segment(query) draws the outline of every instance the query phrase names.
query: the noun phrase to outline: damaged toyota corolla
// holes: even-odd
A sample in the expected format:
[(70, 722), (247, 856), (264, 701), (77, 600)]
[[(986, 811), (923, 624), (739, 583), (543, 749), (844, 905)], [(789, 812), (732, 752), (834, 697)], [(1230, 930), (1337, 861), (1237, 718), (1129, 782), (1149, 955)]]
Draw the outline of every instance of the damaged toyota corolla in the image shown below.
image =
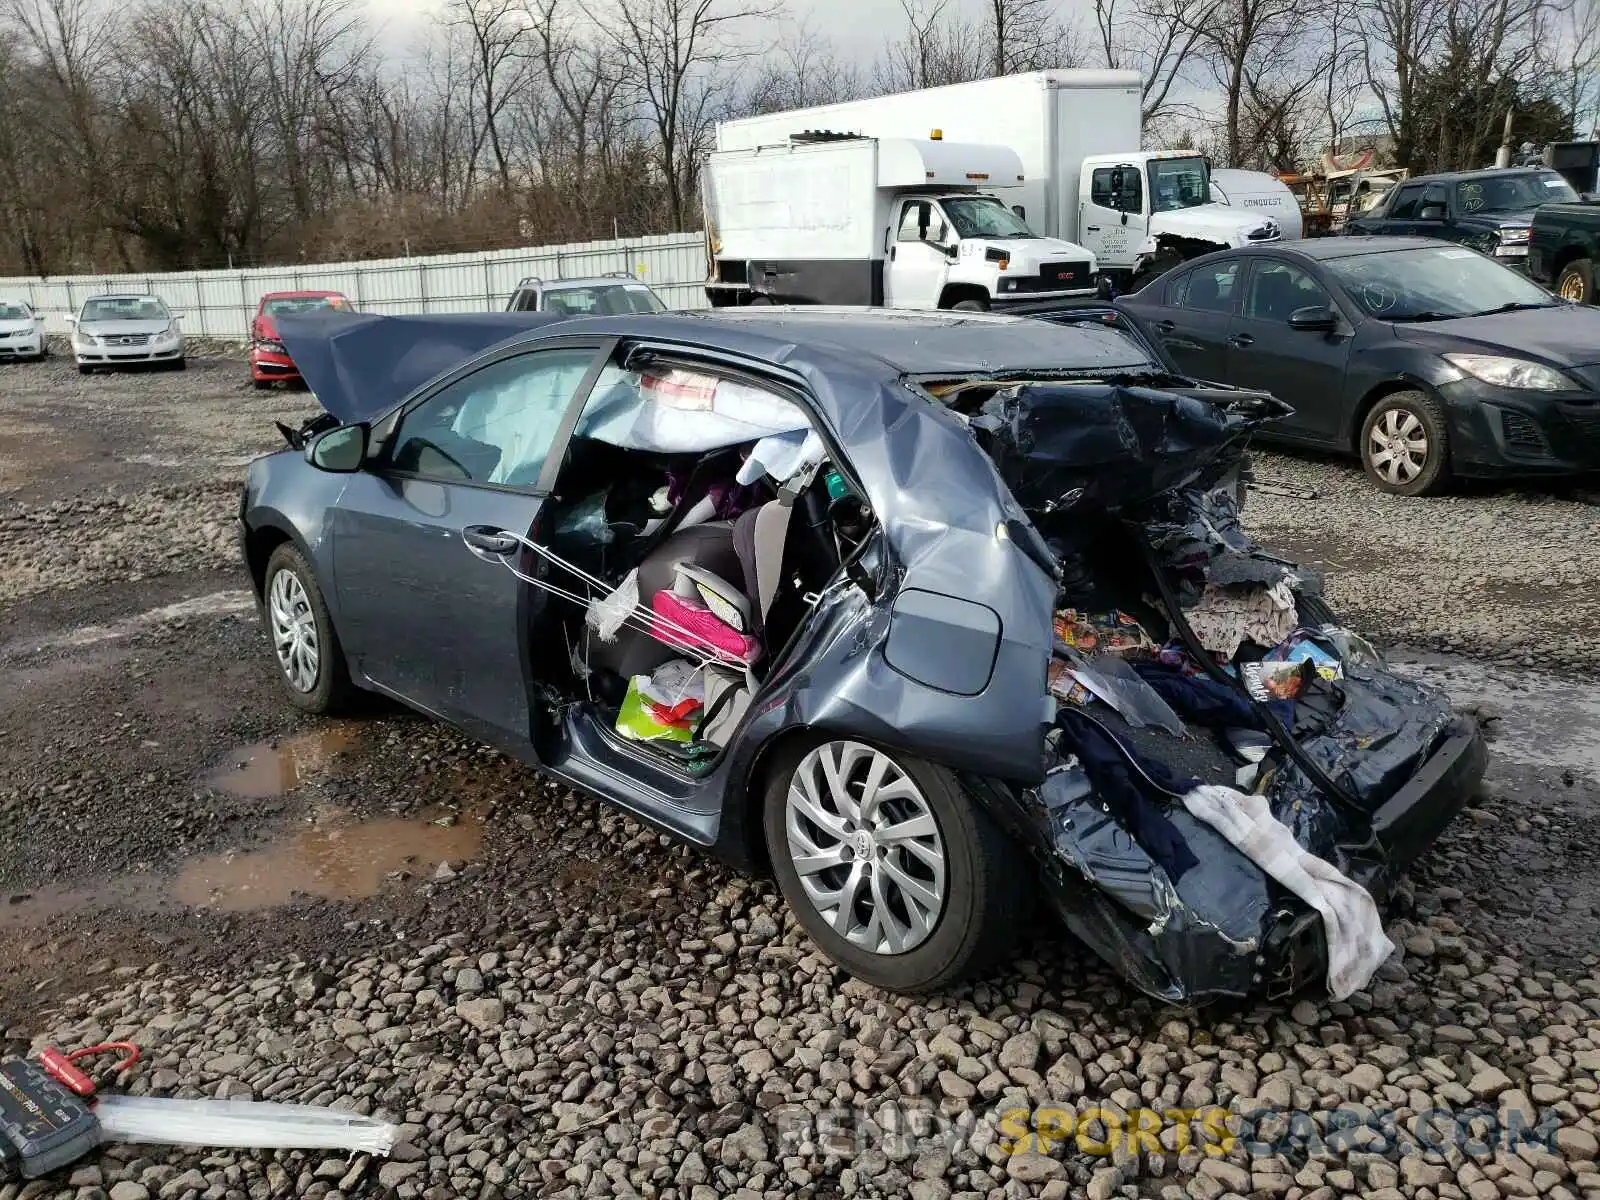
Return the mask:
[(1251, 428), (1288, 410), (1271, 396), (1172, 377), (1108, 308), (1055, 324), (976, 314), (750, 309), (567, 320), (336, 315), (285, 318), (279, 331), (326, 412), (251, 466), (240, 513), (245, 556), (291, 701), (328, 713), (370, 689), (463, 729), (683, 839), (771, 873), (814, 942), (851, 975), (899, 992), (936, 990), (1002, 958), (1028, 907), (1040, 900), (1139, 989), (1171, 1001), (1286, 993), (1319, 980), (1338, 996), (1364, 986), (1390, 949), (1374, 903), (1460, 809), (1485, 769), (1481, 736), (1434, 691), (1399, 677), (1322, 602), (1317, 577), (1255, 546), (1239, 528), (1240, 464)]

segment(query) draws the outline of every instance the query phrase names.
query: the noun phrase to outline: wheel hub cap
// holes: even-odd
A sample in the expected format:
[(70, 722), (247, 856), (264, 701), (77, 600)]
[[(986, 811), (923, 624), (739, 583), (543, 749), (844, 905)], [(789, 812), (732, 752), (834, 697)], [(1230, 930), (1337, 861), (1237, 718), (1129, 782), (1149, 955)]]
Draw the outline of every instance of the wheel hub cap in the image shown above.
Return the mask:
[(319, 643), (314, 616), (305, 587), (292, 570), (284, 569), (274, 576), (269, 590), (268, 613), (275, 650), (286, 680), (297, 691), (308, 694), (316, 687), (320, 660)]
[(932, 934), (946, 905), (947, 861), (938, 824), (918, 785), (888, 756), (862, 743), (835, 741), (816, 748), (801, 761), (791, 780), (785, 808), (785, 840), (804, 896), (837, 934), (856, 946), (880, 954), (901, 954), (916, 948)]
[(1390, 484), (1405, 485), (1418, 477), (1426, 466), (1430, 447), (1426, 429), (1420, 417), (1412, 410), (1397, 408), (1385, 412), (1372, 427), (1369, 437), (1369, 455), (1374, 470)]

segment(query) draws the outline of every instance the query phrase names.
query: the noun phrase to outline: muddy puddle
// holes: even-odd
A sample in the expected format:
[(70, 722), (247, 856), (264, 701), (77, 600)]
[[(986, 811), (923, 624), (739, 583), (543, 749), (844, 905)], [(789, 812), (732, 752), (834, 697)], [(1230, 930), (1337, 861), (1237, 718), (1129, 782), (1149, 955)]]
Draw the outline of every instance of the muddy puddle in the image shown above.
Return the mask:
[(442, 812), (418, 819), (386, 818), (357, 821), (341, 810), (326, 809), (318, 811), (303, 829), (260, 851), (213, 856), (187, 863), (172, 888), (172, 897), (184, 905), (235, 912), (279, 906), (301, 896), (354, 901), (376, 895), (390, 874), (400, 871), (431, 878), (440, 862), (460, 863), (477, 855), (484, 827), (476, 816)]
[(414, 880), (432, 879), (442, 861), (457, 869), (478, 855), (483, 839), (483, 820), (478, 814), (441, 810), (409, 818), (360, 819), (342, 809), (324, 808), (261, 849), (198, 857), (180, 865), (175, 875), (122, 876), (82, 888), (0, 894), (0, 929), (39, 926), (77, 911), (117, 907), (139, 909), (201, 908), (233, 913), (270, 909), (307, 898), (353, 901), (374, 897), (400, 872)]
[(222, 764), (207, 774), (204, 781), (207, 786), (245, 798), (262, 799), (281, 795), (318, 776), (330, 773), (339, 757), (352, 749), (358, 739), (353, 726), (333, 724), (285, 739), (246, 746), (233, 751)]

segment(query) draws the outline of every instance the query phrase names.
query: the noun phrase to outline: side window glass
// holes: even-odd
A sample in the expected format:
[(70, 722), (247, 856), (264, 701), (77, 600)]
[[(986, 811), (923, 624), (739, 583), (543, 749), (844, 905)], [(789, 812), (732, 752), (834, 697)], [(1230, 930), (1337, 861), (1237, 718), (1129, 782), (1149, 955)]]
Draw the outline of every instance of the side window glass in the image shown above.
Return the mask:
[(1286, 263), (1257, 259), (1252, 275), (1243, 316), (1253, 319), (1286, 323), (1292, 313), (1301, 308), (1317, 306), (1332, 306), (1326, 291), (1305, 272)]
[(1177, 277), (1167, 286), (1166, 297), (1167, 304), (1177, 307), (1183, 307), (1187, 305), (1188, 292), (1194, 273), (1188, 272)]
[(1190, 309), (1215, 312), (1232, 312), (1237, 292), (1236, 285), (1241, 266), (1240, 260), (1224, 260), (1194, 270), (1184, 282), (1184, 294), (1182, 300), (1175, 300), (1171, 303)]
[(1097, 206), (1109, 208), (1113, 206), (1112, 168), (1095, 168), (1091, 176), (1091, 202)]
[(1407, 187), (1399, 190), (1394, 202), (1386, 213), (1386, 217), (1392, 219), (1415, 219), (1422, 192), (1421, 187)]
[(928, 214), (929, 205), (926, 201), (907, 202), (902, 209), (902, 217), (896, 239), (903, 242), (914, 242), (922, 240), (922, 230), (926, 228), (929, 219)]
[(1133, 169), (1123, 169), (1122, 186), (1117, 207), (1124, 212), (1137, 213), (1142, 211), (1142, 178), (1140, 173)]
[(395, 435), (391, 464), (394, 470), (445, 481), (534, 487), (566, 411), (596, 353), (592, 349), (538, 351), (493, 363), (445, 388), (405, 415)]

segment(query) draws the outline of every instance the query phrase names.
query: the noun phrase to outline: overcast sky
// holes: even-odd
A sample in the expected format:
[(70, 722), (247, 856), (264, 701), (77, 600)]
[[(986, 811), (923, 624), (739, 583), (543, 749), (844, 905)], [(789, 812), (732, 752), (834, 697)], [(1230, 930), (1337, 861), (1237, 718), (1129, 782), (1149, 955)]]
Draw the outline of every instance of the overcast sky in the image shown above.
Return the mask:
[[(876, 56), (886, 37), (904, 29), (904, 12), (898, 0), (784, 0), (786, 9), (797, 18), (805, 18), (816, 33), (829, 39), (840, 53), (866, 64)], [(366, 0), (376, 26), (380, 27), (384, 48), (392, 53), (403, 52), (438, 19), (443, 0)], [(984, 10), (984, 0), (953, 0), (951, 8), (978, 18)], [(1067, 0), (1062, 9), (1077, 8), (1073, 0)]]

